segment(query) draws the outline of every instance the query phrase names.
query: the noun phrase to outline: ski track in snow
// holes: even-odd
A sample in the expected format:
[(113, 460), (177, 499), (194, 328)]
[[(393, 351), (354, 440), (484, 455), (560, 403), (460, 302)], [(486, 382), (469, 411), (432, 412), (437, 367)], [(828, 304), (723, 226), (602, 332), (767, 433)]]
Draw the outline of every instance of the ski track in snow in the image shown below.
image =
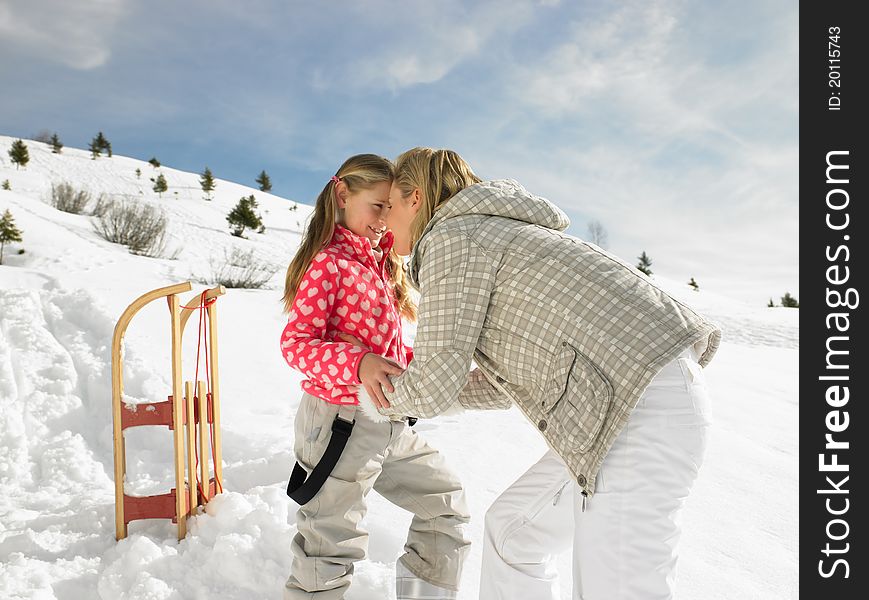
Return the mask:
[[(113, 327), (122, 309), (143, 291), (192, 277), (207, 279), (210, 260), (235, 246), (254, 250), (261, 259), (284, 267), (298, 240), (296, 221), (307, 217), (309, 206), (290, 214), (285, 200), (261, 194), (267, 233), (241, 240), (227, 236), (224, 216), (240, 196), (261, 192), (220, 180), (213, 201), (202, 201), (197, 175), (163, 168), (172, 190), (159, 202), (146, 179), (157, 172), (147, 163), (123, 157), (91, 161), (86, 152), (66, 148), (60, 160), (39, 144), (29, 143), (32, 160), (26, 172), (17, 172), (2, 160), (12, 139), (0, 136), (0, 179), (12, 178), (13, 192), (0, 192), (0, 211), (9, 204), (25, 236), (26, 255), (11, 255), (0, 273), (0, 599), (180, 600), (189, 598), (278, 599), (290, 565), (289, 543), (295, 531), (295, 509), (283, 490), (292, 462), (292, 417), (299, 400), (298, 377), (283, 364), (276, 346), (282, 323), (278, 302), (282, 273), (276, 273), (269, 290), (232, 290), (221, 300), (220, 343), (226, 492), (210, 501), (206, 512), (190, 519), (188, 536), (178, 543), (175, 526), (167, 520), (133, 521), (128, 539), (115, 542), (110, 356)], [(714, 405), (714, 427), (706, 462), (686, 510), (679, 588), (683, 597), (713, 600), (737, 597), (764, 599), (797, 598), (796, 455), (798, 325), (795, 311), (754, 307), (662, 280), (661, 286), (723, 325), (726, 341), (707, 372)], [(545, 451), (545, 445), (516, 410), (438, 418), (420, 422), (416, 429), (442, 451), (466, 484), (473, 517), (469, 530), (473, 545), (459, 598), (476, 598), (484, 514), (489, 503)], [(137, 257), (95, 235), (88, 216), (62, 214), (44, 202), (51, 181), (70, 180), (93, 191), (142, 198), (165, 209), (172, 222), (171, 243), (182, 249), (177, 260)], [(371, 534), (368, 560), (358, 563), (348, 600), (393, 598), (394, 560), (400, 554), (410, 516), (373, 493), (365, 525)], [(124, 400), (135, 403), (163, 400), (169, 389), (167, 342), (154, 334), (166, 321), (164, 308), (142, 311), (128, 331), (124, 356)], [(127, 431), (127, 494), (163, 493), (175, 484), (168, 429), (149, 426)], [(564, 599), (570, 596), (569, 556), (559, 557)], [(195, 338), (189, 325), (185, 353)], [(132, 173), (139, 166), (143, 180)]]

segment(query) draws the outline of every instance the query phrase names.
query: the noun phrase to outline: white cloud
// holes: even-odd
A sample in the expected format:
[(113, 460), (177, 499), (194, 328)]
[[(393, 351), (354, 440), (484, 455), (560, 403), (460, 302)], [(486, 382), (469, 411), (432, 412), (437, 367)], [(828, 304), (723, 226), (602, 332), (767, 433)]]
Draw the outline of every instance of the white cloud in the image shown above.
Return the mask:
[(126, 11), (127, 0), (28, 0), (24, 1), (2, 0), (0, 4), (0, 49), (4, 45), (20, 49), (29, 54), (60, 63), (76, 69), (86, 70), (101, 66), (107, 62), (111, 54), (110, 41), (117, 24)]
[(476, 3), (472, 5), (454, 0), (435, 2), (418, 0), (411, 2), (365, 3), (364, 9), (360, 6), (357, 13), (345, 15), (348, 22), (353, 23), (359, 20), (369, 20), (369, 25), (376, 25), (377, 37), (361, 55), (350, 61), (342, 71), (342, 77), (329, 82), (337, 86), (344, 85), (364, 89), (388, 89), (394, 92), (422, 84), (430, 84), (440, 81), (461, 65), (479, 56), (494, 37), (508, 35), (521, 28), (533, 13), (534, 7), (519, 0)]

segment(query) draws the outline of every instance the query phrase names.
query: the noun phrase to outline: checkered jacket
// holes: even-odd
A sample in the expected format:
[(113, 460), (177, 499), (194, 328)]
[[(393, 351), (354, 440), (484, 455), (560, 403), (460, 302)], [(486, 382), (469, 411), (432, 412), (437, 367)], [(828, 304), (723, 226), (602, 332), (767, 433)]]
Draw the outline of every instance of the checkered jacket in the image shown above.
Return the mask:
[[(581, 488), (591, 496), (599, 466), (652, 377), (667, 363), (693, 344), (703, 367), (710, 361), (720, 343), (721, 329), (663, 291), (631, 265), (586, 242), (561, 232), (570, 224), (566, 215), (549, 201), (533, 195), (513, 180), (481, 182), (458, 193), (437, 211), (414, 248), (409, 268), (410, 278), (421, 292), (414, 358), (404, 373), (392, 380), (396, 391), (386, 394), (392, 406), (382, 413), (428, 417), (440, 414), (458, 400), (465, 408), (484, 409), (517, 405), (569, 467)], [(478, 367), (469, 373), (473, 359)]]

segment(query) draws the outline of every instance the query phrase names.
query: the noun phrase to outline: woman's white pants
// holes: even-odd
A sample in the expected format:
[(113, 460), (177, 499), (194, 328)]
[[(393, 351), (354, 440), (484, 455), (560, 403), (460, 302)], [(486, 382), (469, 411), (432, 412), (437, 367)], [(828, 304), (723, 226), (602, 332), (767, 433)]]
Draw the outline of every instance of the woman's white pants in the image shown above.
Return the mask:
[(561, 459), (550, 450), (495, 501), (486, 514), (480, 592), (480, 600), (527, 599), (544, 600), (560, 598), (556, 565), (557, 555), (573, 547), (573, 598), (585, 600), (660, 600), (673, 598), (682, 508), (695, 480), (704, 455), (709, 423), (709, 401), (702, 372), (692, 352), (687, 352), (669, 364), (653, 379), (603, 462), (596, 481), (596, 491), (583, 512), (579, 490)]

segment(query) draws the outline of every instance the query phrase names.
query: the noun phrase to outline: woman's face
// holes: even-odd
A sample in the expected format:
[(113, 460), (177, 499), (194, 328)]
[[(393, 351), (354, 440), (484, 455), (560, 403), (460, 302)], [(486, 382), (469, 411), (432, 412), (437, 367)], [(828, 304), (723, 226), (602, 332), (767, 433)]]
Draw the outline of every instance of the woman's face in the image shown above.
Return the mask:
[(411, 224), (418, 211), (420, 206), (418, 189), (411, 193), (407, 198), (403, 198), (401, 190), (393, 183), (389, 195), (389, 200), (391, 207), (387, 216), (386, 225), (394, 234), (394, 251), (401, 256), (406, 256), (411, 253), (412, 245), (410, 237)]
[(354, 193), (339, 194), (339, 208), (344, 209), (340, 220), (342, 225), (357, 235), (368, 238), (373, 248), (379, 246), (382, 237), (386, 230), (386, 218), (389, 211), (390, 182), (380, 182), (368, 189), (362, 189)]

